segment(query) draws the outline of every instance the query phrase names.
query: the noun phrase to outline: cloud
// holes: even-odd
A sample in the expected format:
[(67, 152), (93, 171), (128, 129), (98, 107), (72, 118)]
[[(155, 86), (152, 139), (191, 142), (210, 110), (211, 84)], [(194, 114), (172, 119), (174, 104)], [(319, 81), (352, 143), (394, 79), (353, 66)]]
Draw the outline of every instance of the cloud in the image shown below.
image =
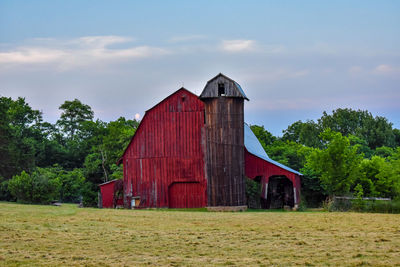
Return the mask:
[(381, 64), (379, 65), (375, 68), (373, 72), (377, 74), (391, 74), (395, 72), (398, 72), (399, 70), (394, 68), (394, 67), (391, 66), (386, 64)]
[[(78, 66), (85, 66), (102, 63), (111, 63), (117, 61), (122, 61), (166, 55), (171, 52), (164, 48), (143, 45), (137, 46), (127, 45), (134, 39), (120, 36), (88, 36), (61, 41), (52, 39), (36, 39), (33, 45), (18, 47), (8, 51), (0, 52), (0, 62), (5, 66), (27, 64), (37, 64), (52, 63), (57, 65), (59, 69), (64, 70)], [(125, 48), (111, 48), (109, 47), (116, 44), (124, 44)]]
[(184, 36), (176, 36), (169, 39), (168, 42), (173, 43), (177, 43), (186, 42), (195, 41), (199, 40), (206, 39), (206, 36), (202, 35), (188, 35)]
[(22, 64), (29, 63), (41, 63), (52, 62), (60, 59), (66, 56), (68, 54), (60, 50), (52, 49), (46, 49), (35, 47), (22, 47), (16, 50), (8, 52), (0, 52), (0, 63), (5, 63), (3, 64), (12, 63)]
[(240, 52), (251, 51), (255, 50), (256, 42), (253, 40), (223, 40), (222, 43), (221, 47), (223, 51), (235, 53), (236, 52)]

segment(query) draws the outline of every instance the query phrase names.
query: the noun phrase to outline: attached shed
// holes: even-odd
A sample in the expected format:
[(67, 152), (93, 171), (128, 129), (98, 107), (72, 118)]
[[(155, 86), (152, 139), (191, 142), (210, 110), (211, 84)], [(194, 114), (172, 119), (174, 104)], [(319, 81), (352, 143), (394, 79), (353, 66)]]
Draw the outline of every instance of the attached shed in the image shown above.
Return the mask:
[(257, 138), (254, 134), (249, 126), (245, 123), (244, 127), (245, 135), (245, 173), (248, 178), (255, 180), (261, 184), (262, 191), (261, 195), (262, 203), (262, 208), (282, 208), (285, 206), (296, 207), (300, 202), (300, 192), (301, 182), (300, 177), (302, 174), (280, 163), (270, 159)]

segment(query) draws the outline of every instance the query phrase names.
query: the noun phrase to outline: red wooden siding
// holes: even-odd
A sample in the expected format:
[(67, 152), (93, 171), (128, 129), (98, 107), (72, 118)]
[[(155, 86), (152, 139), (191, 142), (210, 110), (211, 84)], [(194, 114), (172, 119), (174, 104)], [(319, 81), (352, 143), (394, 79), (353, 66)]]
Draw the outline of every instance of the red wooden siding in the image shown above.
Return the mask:
[[(124, 187), (126, 199), (126, 204), (130, 202), (130, 197), (140, 197), (140, 207), (170, 207), (168, 190), (170, 185), (175, 182), (197, 182), (199, 188), (195, 190), (206, 192), (206, 181), (204, 171), (204, 157), (202, 142), (202, 129), (204, 122), (204, 106), (197, 96), (182, 88), (165, 99), (147, 112), (122, 158), (124, 167)], [(204, 198), (201, 206), (207, 206)]]
[(113, 208), (114, 189), (114, 182), (110, 182), (105, 184), (100, 185), (100, 189), (102, 197), (102, 207), (105, 208)]
[(245, 150), (245, 174), (248, 178), (253, 179), (258, 176), (260, 176), (263, 178), (261, 180), (263, 185), (262, 189), (265, 190), (264, 186), (269, 180), (270, 176), (285, 176), (293, 183), (293, 187), (296, 189), (295, 204), (298, 204), (300, 201), (300, 192), (301, 184), (299, 175), (296, 174), (282, 168), (264, 160), (252, 154)]
[(169, 187), (169, 208), (194, 208), (205, 207), (206, 193), (203, 187), (200, 183), (193, 183), (180, 182), (176, 183), (172, 183)]
[[(102, 203), (102, 207), (105, 208), (114, 208), (114, 195), (116, 188), (116, 183), (120, 182), (120, 180), (113, 180), (106, 183), (100, 185), (99, 184), (100, 188)], [(117, 201), (116, 205), (118, 206), (122, 206), (123, 204), (123, 200), (122, 198), (118, 198)]]

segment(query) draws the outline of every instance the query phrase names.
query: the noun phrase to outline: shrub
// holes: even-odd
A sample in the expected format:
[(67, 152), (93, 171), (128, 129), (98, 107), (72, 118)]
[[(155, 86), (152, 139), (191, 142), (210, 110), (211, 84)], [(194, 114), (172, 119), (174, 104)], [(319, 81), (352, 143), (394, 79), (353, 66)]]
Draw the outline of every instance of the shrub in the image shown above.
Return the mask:
[(18, 202), (27, 203), (47, 204), (52, 201), (57, 199), (59, 195), (59, 191), (60, 183), (56, 176), (52, 173), (45, 169), (37, 168), (32, 174), (29, 174), (24, 171), (22, 171), (20, 175), (15, 175), (8, 183), (8, 188), (11, 194), (16, 198)]
[(246, 178), (246, 194), (247, 204), (249, 208), (253, 208), (257, 209), (261, 208), (260, 198), (261, 192), (261, 187), (260, 183), (248, 178)]

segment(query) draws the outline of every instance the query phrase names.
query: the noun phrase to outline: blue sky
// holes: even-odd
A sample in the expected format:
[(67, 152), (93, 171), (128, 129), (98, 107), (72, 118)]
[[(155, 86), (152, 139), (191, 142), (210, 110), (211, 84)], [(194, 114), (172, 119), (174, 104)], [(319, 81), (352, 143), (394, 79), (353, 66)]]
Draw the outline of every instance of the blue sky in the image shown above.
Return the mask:
[(59, 115), (58, 107), (66, 100), (77, 98), (94, 108), (96, 117), (108, 121), (123, 116), (130, 118), (145, 111), (182, 86), (199, 95), (208, 80), (221, 72), (235, 80), (242, 86), (250, 100), (245, 106), (245, 121), (263, 126), (277, 136), (290, 124), (298, 120), (317, 119), (325, 109), (329, 112), (340, 107), (368, 110), (374, 114), (386, 117), (400, 129), (400, 1), (140, 1), (2, 1), (0, 3), (0, 95), (13, 97), (24, 96), (34, 108), (42, 110), (47, 121), (55, 122)]

